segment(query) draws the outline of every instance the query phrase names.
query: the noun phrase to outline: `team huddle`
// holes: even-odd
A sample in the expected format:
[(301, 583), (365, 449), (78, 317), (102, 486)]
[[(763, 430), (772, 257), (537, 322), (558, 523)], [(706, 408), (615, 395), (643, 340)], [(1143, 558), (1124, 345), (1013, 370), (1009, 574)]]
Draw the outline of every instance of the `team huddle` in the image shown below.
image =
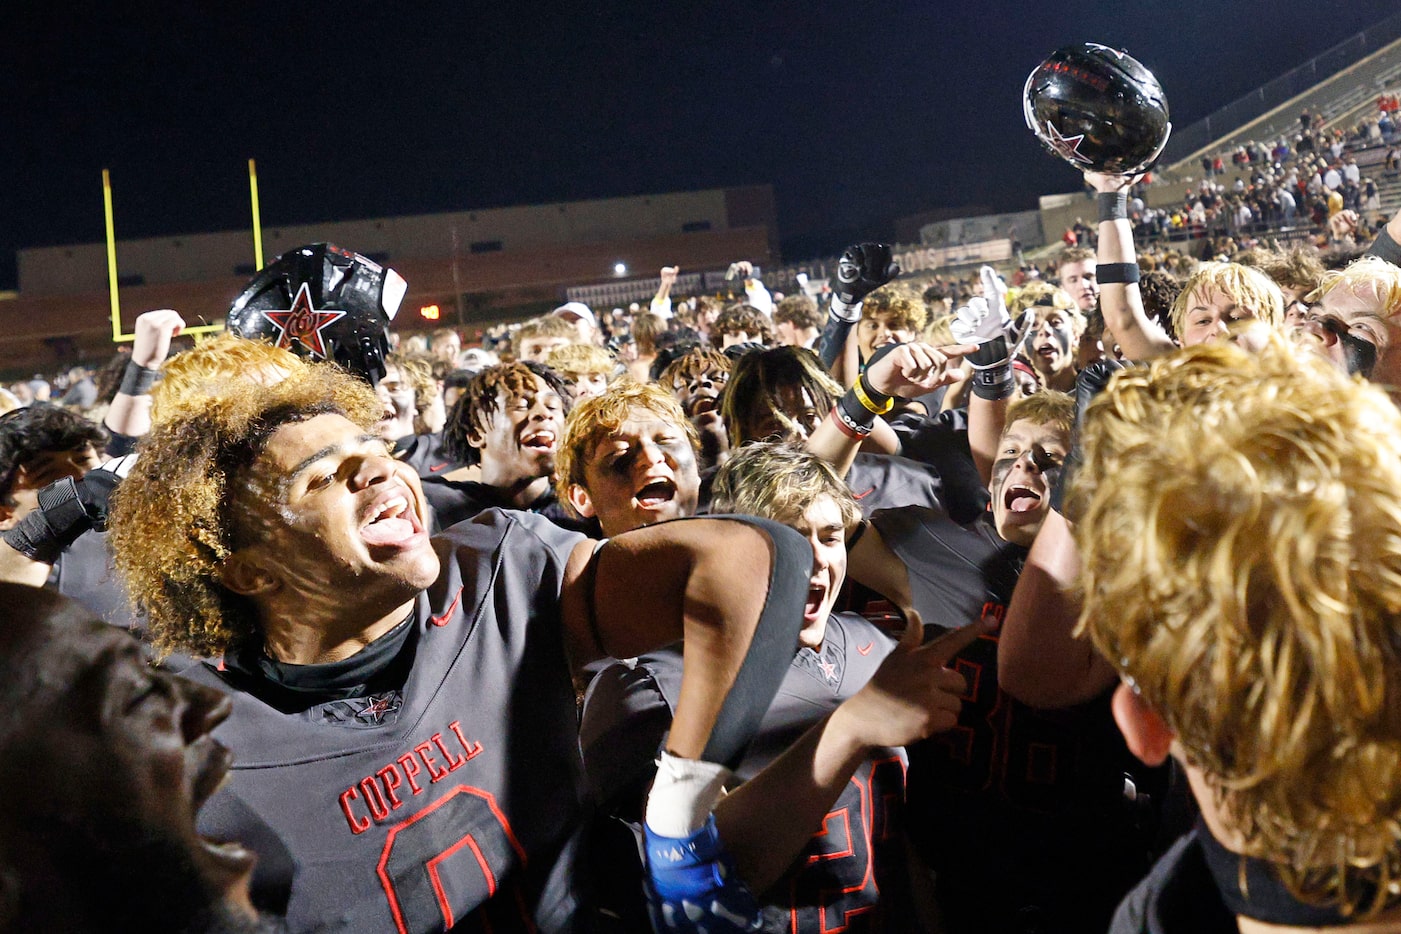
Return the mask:
[[(32, 405), (0, 417), (0, 587), (11, 611), (0, 641), (0, 870), (0, 931), (720, 931), (1147, 932), (1401, 926), (1401, 416), (1390, 394), (1401, 390), (1401, 214), (1355, 259), (1262, 247), (1159, 279), (1135, 244), (1128, 197), (1170, 130), (1157, 81), (1123, 53), (1090, 46), (1051, 58), (1028, 82), (1028, 121), (1051, 149), (1082, 169), (1099, 211), (1094, 249), (1065, 249), (1047, 281), (1013, 281), (984, 266), (955, 300), (906, 282), (887, 245), (853, 244), (824, 292), (775, 298), (748, 264), (736, 264), (733, 301), (672, 301), (673, 270), (621, 340), (578, 301), (519, 327), (500, 361), (445, 334), (442, 359), (413, 352), (391, 326), (408, 285), (391, 269), (329, 243), (294, 249), (260, 272), (230, 309), (228, 333), (171, 354), (184, 322), (173, 310), (147, 312), (103, 428), (59, 406)], [(1129, 83), (1143, 92), (1143, 124), (1117, 142), (1079, 139), (1052, 102), (1068, 81)]]

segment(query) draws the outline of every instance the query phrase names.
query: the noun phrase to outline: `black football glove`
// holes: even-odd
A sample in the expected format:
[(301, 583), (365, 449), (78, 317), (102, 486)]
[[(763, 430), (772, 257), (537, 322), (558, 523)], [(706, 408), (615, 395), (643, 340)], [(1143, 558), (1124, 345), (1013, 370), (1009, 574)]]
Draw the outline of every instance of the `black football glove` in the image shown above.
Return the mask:
[(34, 561), (50, 564), (83, 533), (92, 529), (105, 530), (109, 497), (122, 478), (112, 470), (99, 469), (90, 471), (82, 478), (65, 477), (43, 488), (38, 494), (38, 508), (27, 514), (13, 527), (0, 534), (12, 548)]
[(833, 285), (834, 301), (848, 307), (858, 304), (871, 292), (889, 282), (900, 274), (900, 267), (893, 259), (891, 248), (885, 244), (867, 242), (849, 246), (841, 256)]

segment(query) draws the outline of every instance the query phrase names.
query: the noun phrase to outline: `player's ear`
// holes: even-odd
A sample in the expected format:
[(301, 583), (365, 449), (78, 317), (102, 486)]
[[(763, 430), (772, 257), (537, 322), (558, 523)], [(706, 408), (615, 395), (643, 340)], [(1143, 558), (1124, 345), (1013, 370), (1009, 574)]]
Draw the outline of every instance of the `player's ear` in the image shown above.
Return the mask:
[(584, 488), (578, 484), (571, 484), (568, 490), (567, 496), (570, 504), (581, 517), (588, 518), (594, 518), (596, 513), (590, 497)]
[(0, 504), (0, 530), (8, 530), (14, 527), (18, 520), (15, 515), (16, 507), (11, 505)]
[(266, 594), (276, 590), (280, 585), (279, 579), (265, 566), (257, 552), (252, 549), (242, 549), (232, 554), (220, 565), (217, 573), (222, 584), (231, 591), (242, 596), (252, 597)]
[(1161, 765), (1168, 757), (1175, 735), (1159, 714), (1149, 707), (1142, 697), (1126, 684), (1121, 683), (1116, 689), (1112, 701), (1112, 713), (1129, 749), (1135, 756), (1149, 766)]

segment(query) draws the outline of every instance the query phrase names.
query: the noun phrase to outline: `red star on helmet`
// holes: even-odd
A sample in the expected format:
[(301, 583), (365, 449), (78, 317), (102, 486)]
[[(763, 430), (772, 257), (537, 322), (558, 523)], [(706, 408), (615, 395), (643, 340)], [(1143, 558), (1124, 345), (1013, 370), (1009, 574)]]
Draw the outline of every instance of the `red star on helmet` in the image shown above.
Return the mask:
[(317, 310), (312, 306), (308, 283), (303, 282), (300, 286), (289, 310), (264, 311), (260, 313), (280, 331), (275, 346), (294, 351), (293, 339), (297, 340), (313, 354), (323, 359), (328, 356), (322, 334), (323, 329), (345, 316), (346, 312), (339, 310)]
[(1046, 124), (1049, 135), (1047, 141), (1051, 147), (1064, 158), (1086, 164), (1091, 164), (1092, 160), (1077, 151), (1084, 138), (1084, 134), (1067, 137), (1062, 135), (1058, 129), (1048, 120)]

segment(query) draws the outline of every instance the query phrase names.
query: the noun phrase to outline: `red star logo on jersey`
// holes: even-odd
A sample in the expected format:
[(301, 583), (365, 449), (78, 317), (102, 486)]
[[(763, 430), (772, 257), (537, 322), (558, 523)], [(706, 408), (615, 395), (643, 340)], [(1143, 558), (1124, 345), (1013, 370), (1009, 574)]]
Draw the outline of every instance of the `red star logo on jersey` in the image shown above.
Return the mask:
[(328, 356), (322, 334), (323, 329), (345, 316), (346, 312), (338, 310), (317, 310), (312, 306), (308, 283), (302, 283), (289, 309), (280, 311), (264, 311), (260, 313), (280, 331), (275, 346), (285, 349), (294, 349), (292, 342), (294, 338), (315, 355), (323, 359)]
[(399, 709), (399, 698), (395, 692), (370, 697), (370, 702), (356, 715), (361, 719), (367, 720), (373, 723), (381, 723), (385, 715)]
[(1077, 151), (1079, 146), (1084, 140), (1084, 134), (1066, 137), (1048, 120), (1046, 124), (1047, 130), (1047, 143), (1059, 154), (1065, 159), (1084, 164), (1091, 164), (1092, 160)]

